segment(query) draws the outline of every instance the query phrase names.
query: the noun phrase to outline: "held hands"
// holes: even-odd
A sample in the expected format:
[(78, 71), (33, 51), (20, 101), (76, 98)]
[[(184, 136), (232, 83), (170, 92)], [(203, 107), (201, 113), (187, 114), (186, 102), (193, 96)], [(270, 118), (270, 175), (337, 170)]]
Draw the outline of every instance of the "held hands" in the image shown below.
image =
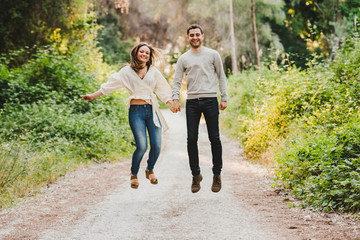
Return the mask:
[(176, 99), (172, 101), (172, 105), (170, 109), (173, 113), (176, 113), (181, 111), (181, 106), (179, 102), (180, 101)]
[[(181, 106), (178, 100), (173, 100), (172, 103), (172, 105), (170, 109), (173, 113), (176, 113), (181, 111)], [(220, 101), (219, 108), (221, 110), (225, 110), (227, 107), (227, 102), (223, 101), (221, 103)]]

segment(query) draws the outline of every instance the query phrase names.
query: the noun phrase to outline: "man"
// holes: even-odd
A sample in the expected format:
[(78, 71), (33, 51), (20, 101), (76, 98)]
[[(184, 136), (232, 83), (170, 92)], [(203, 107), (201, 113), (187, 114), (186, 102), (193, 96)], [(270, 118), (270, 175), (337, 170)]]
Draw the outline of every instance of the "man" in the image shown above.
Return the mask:
[[(222, 148), (219, 131), (219, 109), (224, 110), (227, 106), (226, 77), (224, 73), (222, 62), (219, 53), (212, 49), (203, 46), (204, 34), (202, 27), (193, 23), (187, 30), (187, 39), (190, 45), (191, 49), (179, 57), (176, 66), (175, 75), (173, 83), (173, 104), (171, 110), (173, 113), (180, 111), (179, 95), (184, 72), (187, 82), (186, 118), (187, 128), (187, 148), (190, 166), (193, 177), (191, 190), (194, 194), (200, 190), (200, 183), (202, 180), (202, 176), (200, 172), (198, 148), (197, 144), (199, 124), (202, 113), (205, 118), (209, 139), (211, 143), (211, 147), (213, 167), (213, 183), (211, 188), (213, 192), (219, 192), (221, 188)], [(221, 101), (218, 105), (217, 93), (218, 89), (218, 82), (221, 95)]]

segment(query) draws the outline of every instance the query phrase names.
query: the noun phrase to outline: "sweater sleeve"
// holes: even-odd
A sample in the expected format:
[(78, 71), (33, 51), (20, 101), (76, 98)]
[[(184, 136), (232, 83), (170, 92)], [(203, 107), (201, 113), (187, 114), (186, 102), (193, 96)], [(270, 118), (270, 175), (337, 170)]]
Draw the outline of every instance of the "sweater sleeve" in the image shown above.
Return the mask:
[(173, 81), (172, 96), (173, 99), (179, 99), (180, 92), (182, 80), (183, 80), (184, 71), (182, 61), (180, 56), (176, 64), (175, 73)]
[(222, 101), (226, 102), (228, 100), (227, 89), (227, 80), (226, 76), (224, 72), (222, 61), (220, 56), (218, 52), (216, 52), (215, 59), (215, 69), (219, 82), (219, 86), (221, 98), (221, 102)]
[(154, 91), (161, 101), (165, 103), (171, 100), (171, 94), (172, 94), (170, 85), (164, 77), (159, 70), (156, 69), (155, 76), (156, 83)]
[(112, 92), (123, 87), (124, 87), (123, 81), (126, 76), (125, 77), (123, 73), (124, 71), (123, 69), (111, 75), (108, 79), (106, 83), (101, 84), (101, 86), (100, 90), (103, 94), (107, 94)]

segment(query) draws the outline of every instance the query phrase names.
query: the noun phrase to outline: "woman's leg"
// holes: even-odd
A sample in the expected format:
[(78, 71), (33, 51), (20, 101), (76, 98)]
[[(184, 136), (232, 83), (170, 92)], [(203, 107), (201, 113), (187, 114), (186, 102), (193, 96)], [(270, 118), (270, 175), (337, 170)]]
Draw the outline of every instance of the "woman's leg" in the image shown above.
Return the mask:
[(136, 176), (139, 170), (140, 163), (147, 149), (147, 140), (146, 131), (145, 114), (144, 107), (141, 105), (131, 105), (129, 111), (129, 122), (132, 132), (134, 136), (136, 147), (136, 149), (133, 154), (132, 159), (131, 174)]
[(160, 154), (161, 148), (162, 128), (160, 127), (156, 127), (153, 121), (152, 114), (151, 112), (151, 117), (147, 118), (146, 124), (148, 131), (149, 135), (150, 145), (149, 157), (147, 161), (147, 170), (152, 171), (157, 160)]

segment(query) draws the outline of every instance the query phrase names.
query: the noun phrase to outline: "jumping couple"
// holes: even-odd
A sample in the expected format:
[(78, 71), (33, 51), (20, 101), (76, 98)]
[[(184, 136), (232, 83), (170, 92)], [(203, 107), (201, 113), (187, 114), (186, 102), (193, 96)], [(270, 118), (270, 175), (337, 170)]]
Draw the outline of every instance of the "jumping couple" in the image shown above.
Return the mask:
[[(133, 133), (136, 145), (132, 158), (130, 183), (132, 188), (138, 189), (139, 183), (137, 177), (141, 161), (147, 149), (147, 139), (146, 128), (149, 135), (150, 149), (145, 172), (146, 177), (153, 184), (157, 184), (159, 180), (155, 177), (153, 169), (161, 151), (161, 138), (162, 130), (168, 129), (165, 120), (160, 111), (156, 95), (165, 103), (171, 105), (170, 110), (175, 113), (180, 111), (179, 95), (184, 72), (187, 83), (186, 117), (187, 129), (187, 148), (192, 178), (191, 192), (195, 193), (199, 191), (202, 178), (200, 170), (198, 148), (197, 142), (200, 118), (204, 115), (211, 147), (213, 166), (213, 183), (211, 188), (213, 192), (219, 192), (221, 188), (222, 148), (219, 131), (219, 109), (224, 110), (227, 106), (226, 78), (219, 53), (212, 49), (203, 46), (204, 33), (201, 25), (193, 24), (187, 30), (187, 38), (191, 49), (179, 57), (176, 66), (172, 89), (158, 69), (152, 65), (159, 55), (158, 51), (147, 43), (140, 43), (131, 50), (131, 64), (124, 67), (118, 72), (111, 75), (106, 83), (102, 84), (100, 90), (94, 93), (82, 96), (84, 100), (91, 101), (101, 96), (112, 92), (120, 88), (126, 88), (131, 95), (128, 102), (130, 127)], [(217, 98), (218, 86), (219, 86), (221, 96), (220, 105)]]

